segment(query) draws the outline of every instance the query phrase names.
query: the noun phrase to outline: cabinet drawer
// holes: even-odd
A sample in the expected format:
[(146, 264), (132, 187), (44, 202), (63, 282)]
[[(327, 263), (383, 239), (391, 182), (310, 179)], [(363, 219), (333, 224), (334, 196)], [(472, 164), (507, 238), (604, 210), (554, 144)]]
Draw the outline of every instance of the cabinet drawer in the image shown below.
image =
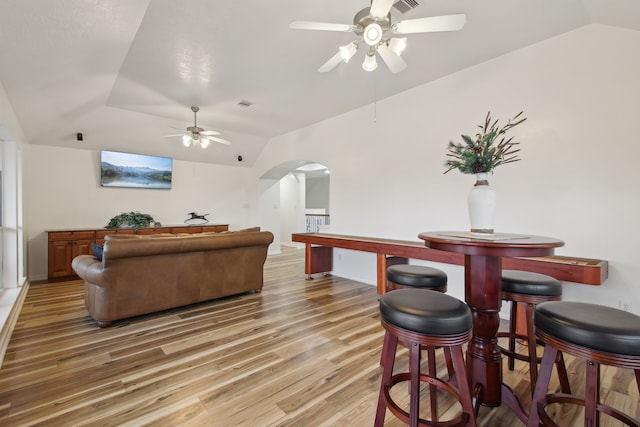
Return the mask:
[(57, 241), (80, 240), (90, 240), (95, 238), (95, 231), (61, 231), (59, 232), (49, 232), (48, 237), (49, 241)]
[(202, 226), (202, 232), (219, 232), (228, 231), (228, 225), (213, 225), (209, 226)]

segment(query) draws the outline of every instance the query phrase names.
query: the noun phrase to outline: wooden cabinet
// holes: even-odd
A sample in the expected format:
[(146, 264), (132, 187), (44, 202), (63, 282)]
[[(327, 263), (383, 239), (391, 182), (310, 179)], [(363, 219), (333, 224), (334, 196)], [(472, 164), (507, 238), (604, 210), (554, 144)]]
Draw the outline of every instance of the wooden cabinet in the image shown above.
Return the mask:
[(189, 233), (187, 234), (201, 233), (202, 231), (202, 227), (200, 226), (182, 226), (178, 227), (172, 227), (171, 229), (171, 233), (178, 234), (182, 234)]
[(182, 233), (220, 232), (229, 230), (227, 223), (201, 226), (181, 226), (155, 227), (136, 230), (132, 229), (113, 229), (63, 230), (48, 231), (48, 279), (51, 281), (77, 278), (71, 266), (72, 258), (84, 254), (92, 254), (92, 243), (103, 245), (105, 240), (105, 236), (111, 234), (138, 234), (143, 235), (169, 233), (177, 234)]
[(48, 275), (49, 279), (54, 279), (72, 276), (75, 275), (70, 265), (73, 258), (79, 255), (86, 254), (91, 254), (91, 246), (95, 241), (95, 231), (59, 231), (57, 232), (49, 232), (48, 249)]

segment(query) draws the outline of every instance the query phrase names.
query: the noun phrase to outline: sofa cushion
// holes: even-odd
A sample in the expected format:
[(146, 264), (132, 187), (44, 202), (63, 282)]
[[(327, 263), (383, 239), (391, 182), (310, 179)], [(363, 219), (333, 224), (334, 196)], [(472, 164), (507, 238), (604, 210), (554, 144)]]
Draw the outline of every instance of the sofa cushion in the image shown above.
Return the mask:
[(132, 234), (108, 234), (104, 237), (105, 241), (112, 240), (124, 240), (139, 239), (143, 236), (140, 235)]

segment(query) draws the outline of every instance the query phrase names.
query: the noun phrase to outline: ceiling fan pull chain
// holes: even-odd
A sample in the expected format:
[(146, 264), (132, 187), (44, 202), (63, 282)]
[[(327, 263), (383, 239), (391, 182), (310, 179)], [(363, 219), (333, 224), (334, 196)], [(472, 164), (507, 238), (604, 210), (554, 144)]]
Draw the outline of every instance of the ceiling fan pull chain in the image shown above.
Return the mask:
[(373, 122), (376, 123), (377, 121), (377, 83), (375, 75), (374, 78), (374, 117)]

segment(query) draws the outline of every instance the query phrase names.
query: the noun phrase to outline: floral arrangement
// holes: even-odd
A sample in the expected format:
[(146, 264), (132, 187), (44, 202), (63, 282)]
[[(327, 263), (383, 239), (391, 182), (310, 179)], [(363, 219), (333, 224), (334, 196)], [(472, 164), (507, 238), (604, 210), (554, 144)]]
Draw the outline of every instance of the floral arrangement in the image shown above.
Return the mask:
[(518, 154), (519, 150), (514, 147), (520, 143), (513, 142), (513, 137), (507, 139), (505, 135), (512, 128), (524, 122), (527, 118), (520, 118), (523, 112), (518, 113), (503, 126), (499, 127), (497, 118), (493, 122), (489, 111), (483, 124), (477, 126), (482, 130), (475, 135), (475, 140), (467, 135), (461, 135), (465, 144), (449, 142), (448, 147), (449, 152), (444, 166), (449, 168), (443, 173), (456, 169), (465, 174), (488, 173), (493, 171), (497, 166), (518, 161)]

